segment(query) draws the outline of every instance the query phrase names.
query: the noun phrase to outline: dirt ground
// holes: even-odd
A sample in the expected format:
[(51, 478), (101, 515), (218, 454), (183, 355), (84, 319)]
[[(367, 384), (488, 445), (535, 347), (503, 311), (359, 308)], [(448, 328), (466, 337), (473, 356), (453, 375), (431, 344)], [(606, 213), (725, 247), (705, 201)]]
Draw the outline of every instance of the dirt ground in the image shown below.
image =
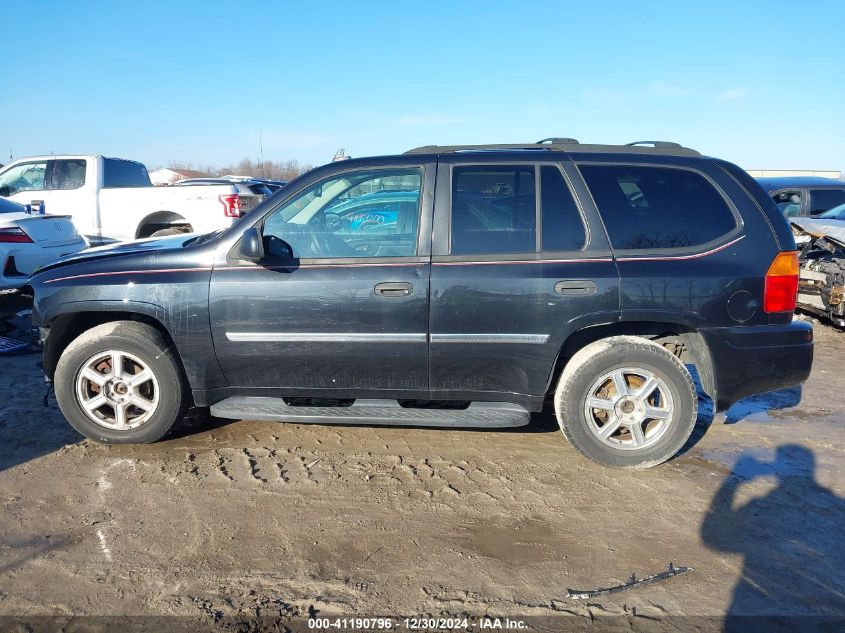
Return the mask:
[[(816, 361), (811, 379), (804, 387), (748, 399), (714, 418), (704, 410), (695, 440), (680, 457), (643, 473), (608, 470), (583, 459), (565, 442), (549, 412), (535, 418), (530, 427), (503, 432), (300, 425), (201, 418), (166, 441), (141, 447), (107, 447), (85, 441), (68, 426), (51, 397), (44, 406), (45, 387), (34, 355), (0, 356), (0, 628), (45, 624), (87, 622), (78, 616), (173, 616), (162, 627), (303, 630), (307, 617), (462, 615), (477, 628), (483, 615), (509, 617), (537, 630), (589, 629), (597, 621), (629, 630), (721, 629), (726, 615), (803, 616), (798, 622), (824, 627), (837, 625), (811, 616), (845, 617), (845, 434), (844, 333), (816, 323)], [(695, 568), (687, 574), (619, 593), (583, 600), (567, 598), (567, 589), (604, 587), (663, 571), (669, 562)], [(757, 620), (741, 621), (737, 630), (752, 630)]]

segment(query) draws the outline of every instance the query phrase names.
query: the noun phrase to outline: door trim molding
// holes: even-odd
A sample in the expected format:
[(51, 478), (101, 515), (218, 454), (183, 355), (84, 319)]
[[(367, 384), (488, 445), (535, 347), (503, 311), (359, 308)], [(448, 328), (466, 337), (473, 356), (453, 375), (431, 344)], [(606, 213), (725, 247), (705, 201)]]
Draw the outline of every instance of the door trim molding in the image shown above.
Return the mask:
[(255, 332), (226, 332), (226, 338), (233, 342), (288, 342), (333, 343), (426, 343), (428, 339), (426, 333), (361, 333), (357, 332), (323, 333)]
[(547, 343), (550, 337), (548, 334), (495, 334), (491, 333), (467, 334), (447, 334), (431, 333), (431, 343), (469, 343), (520, 344), (543, 344)]

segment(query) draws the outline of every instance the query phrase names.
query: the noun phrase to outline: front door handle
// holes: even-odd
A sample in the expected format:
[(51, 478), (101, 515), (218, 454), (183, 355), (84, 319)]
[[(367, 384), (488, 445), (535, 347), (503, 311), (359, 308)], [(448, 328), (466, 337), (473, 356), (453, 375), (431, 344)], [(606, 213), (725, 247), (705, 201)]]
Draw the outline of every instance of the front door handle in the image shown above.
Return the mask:
[(594, 294), (598, 290), (594, 282), (586, 280), (564, 280), (556, 283), (554, 288), (556, 293), (560, 295), (571, 296), (586, 296)]
[(384, 282), (376, 285), (374, 289), (376, 295), (387, 297), (405, 297), (413, 294), (413, 286), (411, 283), (401, 282)]

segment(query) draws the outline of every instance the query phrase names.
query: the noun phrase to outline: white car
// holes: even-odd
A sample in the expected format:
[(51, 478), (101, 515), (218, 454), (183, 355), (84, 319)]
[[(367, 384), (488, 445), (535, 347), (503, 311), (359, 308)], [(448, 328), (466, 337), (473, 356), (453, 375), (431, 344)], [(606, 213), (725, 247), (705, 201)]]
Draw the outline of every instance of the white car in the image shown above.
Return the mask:
[(65, 255), (77, 252), (87, 247), (87, 243), (83, 237), (79, 235), (69, 216), (47, 215), (27, 213), (26, 208), (16, 203), (0, 198), (0, 290), (20, 288), (27, 284), (30, 276), (36, 269)]

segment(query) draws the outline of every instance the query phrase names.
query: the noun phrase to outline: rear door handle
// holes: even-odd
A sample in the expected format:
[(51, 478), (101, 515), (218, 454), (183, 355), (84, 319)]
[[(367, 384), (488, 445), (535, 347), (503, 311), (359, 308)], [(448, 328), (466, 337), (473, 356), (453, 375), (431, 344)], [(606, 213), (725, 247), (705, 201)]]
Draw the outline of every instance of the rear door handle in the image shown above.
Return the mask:
[(413, 292), (413, 285), (405, 282), (384, 282), (376, 285), (374, 289), (376, 295), (387, 297), (403, 297), (410, 296)]
[(594, 282), (586, 280), (564, 280), (556, 283), (554, 288), (556, 293), (560, 295), (571, 296), (586, 296), (594, 294), (598, 290)]

